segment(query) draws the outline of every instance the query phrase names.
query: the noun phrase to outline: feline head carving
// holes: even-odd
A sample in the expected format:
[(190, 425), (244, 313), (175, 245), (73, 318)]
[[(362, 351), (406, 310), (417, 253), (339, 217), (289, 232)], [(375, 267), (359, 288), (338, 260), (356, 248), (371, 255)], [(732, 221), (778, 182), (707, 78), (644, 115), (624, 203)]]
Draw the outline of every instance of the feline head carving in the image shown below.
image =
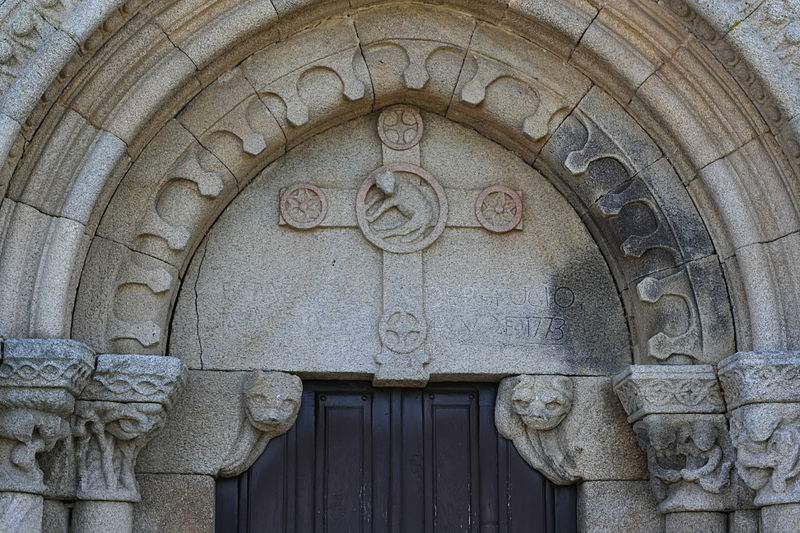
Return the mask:
[(296, 376), (278, 372), (259, 372), (251, 373), (245, 386), (244, 401), (245, 412), (252, 425), (259, 430), (264, 432), (283, 433), (294, 423), (300, 404), (302, 392), (302, 381)]
[(526, 375), (520, 377), (518, 384), (514, 387), (511, 398), (513, 412), (520, 416), (525, 425), (532, 429), (541, 431), (553, 429), (559, 425), (571, 410), (573, 401), (573, 384), (571, 379), (564, 376)]

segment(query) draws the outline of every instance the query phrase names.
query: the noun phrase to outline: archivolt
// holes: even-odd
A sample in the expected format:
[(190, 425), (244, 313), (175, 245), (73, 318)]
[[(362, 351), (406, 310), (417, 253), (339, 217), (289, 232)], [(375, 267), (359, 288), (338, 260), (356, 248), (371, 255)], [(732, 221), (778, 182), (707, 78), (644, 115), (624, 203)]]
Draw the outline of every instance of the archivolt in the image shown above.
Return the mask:
[[(28, 69), (8, 88), (3, 105), (11, 155), (4, 171), (11, 179), (0, 212), (3, 245), (0, 272), (0, 334), (8, 336), (73, 336), (103, 351), (163, 353), (168, 320), (183, 271), (210, 224), (233, 197), (266, 164), (318, 132), (394, 102), (410, 102), (470, 126), (518, 153), (554, 182), (583, 217), (607, 256), (632, 322), (637, 362), (717, 361), (737, 349), (778, 349), (796, 345), (795, 275), (791, 268), (798, 253), (795, 179), (786, 157), (798, 159), (791, 135), (791, 102), (769, 97), (780, 81), (756, 74), (704, 20), (677, 2), (669, 3), (699, 40), (661, 6), (643, 1), (596, 8), (583, 1), (526, 8), (521, 3), (468, 2), (457, 5), (312, 3), (303, 9), (283, 10), (283, 3), (182, 1), (120, 7), (92, 39), (74, 29), (80, 13), (101, 13), (89, 2), (70, 14), (49, 37), (61, 55), (42, 48), (31, 59), (41, 76)], [(45, 80), (49, 89), (41, 100), (30, 87), (61, 64), (67, 68)]]

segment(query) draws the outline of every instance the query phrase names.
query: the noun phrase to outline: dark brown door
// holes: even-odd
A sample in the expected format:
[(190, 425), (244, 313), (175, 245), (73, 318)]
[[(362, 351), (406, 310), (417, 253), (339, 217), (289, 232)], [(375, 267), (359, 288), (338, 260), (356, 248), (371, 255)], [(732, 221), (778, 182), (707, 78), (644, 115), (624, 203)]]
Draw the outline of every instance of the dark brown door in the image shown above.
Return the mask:
[(423, 389), (378, 389), (365, 383), (305, 382), (302, 406), (294, 427), (285, 435), (273, 440), (256, 463), (238, 478), (217, 481), (216, 525), (218, 533), (272, 532), (315, 533), (511, 533), (550, 532), (567, 533), (576, 531), (575, 488), (554, 486), (523, 461), (512, 444), (498, 435), (494, 423), (495, 384), (436, 384)]

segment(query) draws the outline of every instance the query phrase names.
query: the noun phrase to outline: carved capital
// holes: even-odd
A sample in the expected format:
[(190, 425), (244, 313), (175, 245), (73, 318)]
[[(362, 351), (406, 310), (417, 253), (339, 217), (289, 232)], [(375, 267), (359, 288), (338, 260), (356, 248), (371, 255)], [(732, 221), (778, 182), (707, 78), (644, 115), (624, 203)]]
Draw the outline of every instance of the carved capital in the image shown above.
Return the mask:
[(737, 471), (744, 482), (757, 493), (753, 501), (757, 506), (800, 503), (800, 352), (764, 352), (759, 353), (739, 353), (722, 361), (719, 366), (719, 371), (731, 414), (731, 437), (737, 452)]
[(713, 369), (710, 365), (632, 365), (614, 378), (614, 389), (628, 415), (628, 422), (632, 423), (649, 414), (709, 413), (725, 413), (725, 406), (717, 379)]
[(633, 365), (614, 378), (614, 388), (627, 413), (642, 450), (647, 454), (652, 489), (659, 502), (659, 510), (664, 513), (691, 511), (724, 511), (734, 508), (732, 473), (735, 455), (728, 431), (721, 391), (712, 367), (708, 365)]
[(520, 455), (534, 468), (556, 484), (565, 485), (580, 480), (576, 466), (576, 451), (569, 447), (569, 440), (564, 433), (562, 423), (570, 413), (573, 405), (574, 386), (571, 378), (557, 375), (522, 375), (504, 379), (499, 387), (495, 410), (495, 423), (500, 434), (513, 442)]
[(77, 484), (76, 495), (77, 499), (135, 502), (141, 500), (134, 473), (135, 463), (139, 452), (163, 426), (167, 413), (185, 380), (185, 367), (179, 359), (170, 356), (122, 355), (99, 355), (95, 373), (77, 403), (72, 429), (77, 467)]
[(243, 417), (236, 439), (223, 462), (219, 475), (225, 477), (237, 476), (251, 466), (261, 454), (271, 439), (288, 431), (294, 423), (299, 410), (303, 388), (301, 379), (291, 374), (276, 372), (253, 371), (244, 379), (242, 394)]
[(173, 400), (179, 395), (185, 384), (186, 367), (181, 360), (175, 357), (121, 354), (104, 354), (98, 356), (96, 370), (80, 397), (81, 400), (159, 403), (167, 409), (171, 408)]
[(728, 408), (731, 411), (743, 405), (754, 403), (800, 403), (800, 352), (740, 352), (721, 361), (718, 366), (719, 377), (723, 387)]
[(69, 425), (65, 419), (72, 413), (76, 396), (83, 387), (91, 372), (94, 360), (94, 353), (82, 343), (61, 339), (9, 339), (4, 342), (4, 353), (0, 369), (0, 491), (29, 492), (39, 494), (44, 493), (43, 473), (38, 464), (37, 455), (51, 449), (61, 439), (69, 435)]
[(729, 438), (725, 416), (717, 414), (650, 414), (633, 424), (633, 428), (641, 447), (646, 454), (651, 478), (651, 487), (659, 503), (658, 508), (661, 513), (692, 511), (724, 511), (732, 509), (732, 473), (735, 454)]

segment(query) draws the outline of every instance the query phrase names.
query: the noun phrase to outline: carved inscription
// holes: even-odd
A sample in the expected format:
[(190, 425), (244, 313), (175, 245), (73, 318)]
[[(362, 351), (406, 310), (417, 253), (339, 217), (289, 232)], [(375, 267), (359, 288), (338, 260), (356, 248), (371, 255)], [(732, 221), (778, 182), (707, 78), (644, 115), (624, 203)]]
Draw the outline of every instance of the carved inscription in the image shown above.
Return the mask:
[[(383, 311), (377, 328), (381, 343), (381, 352), (372, 355), (377, 366), (374, 379), (375, 384), (423, 386), (429, 377), (426, 365), (431, 361), (424, 345), (429, 332), (429, 317), (425, 307), (423, 263), (421, 253), (439, 238), (446, 226), (481, 227), (493, 232), (521, 231), (522, 203), (520, 194), (505, 186), (496, 185), (480, 191), (445, 190), (431, 173), (421, 167), (419, 150), (410, 150), (419, 144), (424, 129), (421, 115), (416, 108), (404, 104), (385, 109), (378, 118), (377, 130), (383, 145), (384, 165), (376, 169), (365, 178), (357, 191), (320, 188), (309, 184), (297, 184), (281, 193), (279, 223), (299, 230), (317, 227), (358, 227), (366, 239), (383, 252)], [(459, 332), (464, 343), (479, 337), (492, 343), (509, 344), (508, 338), (515, 344), (561, 344), (567, 338), (566, 321), (555, 314), (535, 314), (529, 309), (459, 316), (454, 324), (441, 326)], [(568, 307), (574, 303), (574, 293), (562, 287), (557, 299)], [(449, 195), (458, 209), (457, 221), (448, 223)], [(343, 201), (355, 201), (355, 220), (348, 219)], [(328, 217), (328, 198), (331, 206)]]
[(450, 342), (461, 345), (523, 346), (544, 344), (555, 345), (566, 344), (569, 339), (569, 328), (563, 312), (575, 305), (575, 293), (568, 287), (512, 288), (460, 287), (435, 287), (427, 288), (428, 303), (435, 318), (431, 328)]

